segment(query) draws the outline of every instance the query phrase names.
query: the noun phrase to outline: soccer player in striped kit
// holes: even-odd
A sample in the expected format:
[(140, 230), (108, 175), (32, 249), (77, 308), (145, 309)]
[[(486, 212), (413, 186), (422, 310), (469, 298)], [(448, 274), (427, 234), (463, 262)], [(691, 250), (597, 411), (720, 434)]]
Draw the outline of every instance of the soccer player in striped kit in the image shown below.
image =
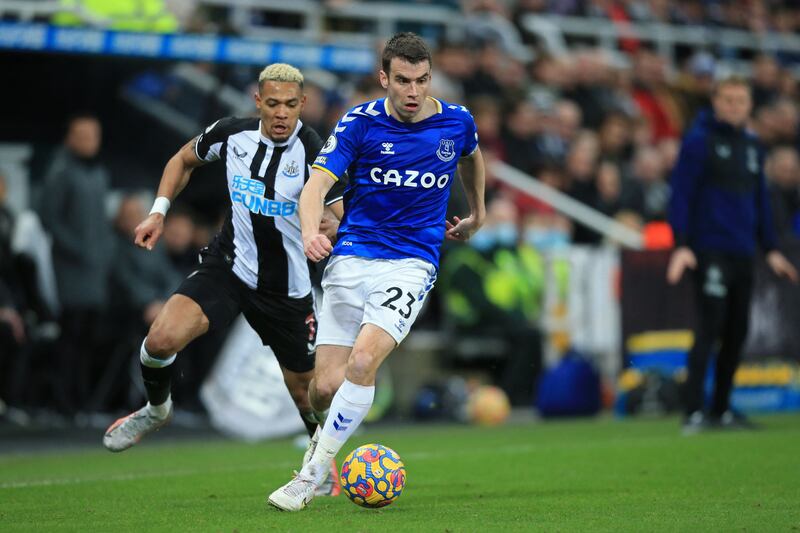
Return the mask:
[[(110, 451), (122, 451), (134, 445), (145, 435), (169, 423), (173, 409), (170, 394), (171, 366), (181, 349), (212, 328), (228, 325), (241, 313), (277, 357), (287, 387), (311, 435), (322, 418), (310, 405), (307, 388), (313, 375), (316, 326), (308, 261), (304, 254), (297, 203), (322, 143), (318, 134), (299, 119), (305, 101), (302, 73), (288, 64), (271, 64), (260, 73), (255, 101), (259, 116), (251, 118), (224, 118), (209, 126), (203, 133), (183, 146), (166, 164), (151, 214), (136, 229), (136, 244), (151, 250), (159, 239), (168, 207), (188, 182), (193, 168), (222, 159), (232, 207), (222, 228), (208, 247), (203, 249), (197, 270), (188, 276), (155, 319), (140, 349), (141, 369), (148, 397), (148, 405), (114, 423), (107, 431), (102, 442)], [(342, 185), (332, 189), (325, 197), (328, 215), (318, 231), (335, 228), (342, 215)]]

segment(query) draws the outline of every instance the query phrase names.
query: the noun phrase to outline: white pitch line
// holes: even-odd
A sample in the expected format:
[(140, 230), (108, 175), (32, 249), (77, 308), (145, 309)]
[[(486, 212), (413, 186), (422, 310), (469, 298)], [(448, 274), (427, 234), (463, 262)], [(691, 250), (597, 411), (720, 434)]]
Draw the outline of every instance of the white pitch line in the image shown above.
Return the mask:
[(246, 465), (208, 469), (194, 469), (172, 470), (152, 472), (133, 473), (103, 476), (60, 478), (23, 481), (16, 481), (0, 483), (0, 489), (10, 489), (49, 486), (57, 486), (74, 485), (86, 483), (109, 481), (126, 481), (162, 477), (179, 477), (203, 474), (214, 474), (250, 470), (255, 468), (266, 469), (290, 469), (296, 464), (288, 463), (279, 463), (258, 467)]

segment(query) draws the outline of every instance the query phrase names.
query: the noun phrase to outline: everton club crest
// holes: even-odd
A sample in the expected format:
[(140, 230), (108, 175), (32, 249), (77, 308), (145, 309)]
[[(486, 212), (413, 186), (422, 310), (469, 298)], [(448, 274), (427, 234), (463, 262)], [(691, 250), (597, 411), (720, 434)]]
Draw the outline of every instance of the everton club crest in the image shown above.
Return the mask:
[(444, 162), (448, 162), (454, 159), (455, 153), (454, 141), (449, 139), (441, 139), (439, 146), (436, 152), (437, 157)]

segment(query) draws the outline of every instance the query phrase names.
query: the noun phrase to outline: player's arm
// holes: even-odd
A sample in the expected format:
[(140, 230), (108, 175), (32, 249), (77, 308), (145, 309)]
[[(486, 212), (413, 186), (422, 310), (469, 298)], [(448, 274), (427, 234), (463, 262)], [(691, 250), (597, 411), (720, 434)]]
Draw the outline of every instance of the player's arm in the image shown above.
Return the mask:
[(340, 199), (333, 203), (325, 206), (319, 229), (320, 233), (326, 235), (332, 244), (335, 243), (340, 223), (344, 213), (343, 208), (343, 201)]
[(484, 200), (485, 186), (485, 165), (480, 148), (476, 147), (472, 153), (460, 159), (458, 166), (470, 210), (469, 216), (462, 219), (457, 216), (453, 217), (453, 222), (446, 221), (446, 238), (452, 240), (465, 241), (482, 226), (485, 218), (485, 204)]
[[(312, 167), (311, 174), (302, 191), (299, 202), (299, 214), (305, 254), (310, 259), (317, 262), (328, 256), (332, 250), (331, 239), (320, 231), (320, 225), (325, 207), (324, 205), (326, 196), (336, 182), (330, 174), (316, 167)], [(330, 206), (334, 213), (336, 204), (341, 208), (341, 202), (336, 202)], [(337, 217), (341, 218), (342, 212), (340, 208)]]
[(705, 168), (706, 150), (706, 137), (696, 132), (690, 132), (683, 140), (678, 158), (670, 179), (671, 193), (669, 212), (669, 221), (672, 228), (676, 246), (670, 257), (667, 269), (667, 282), (674, 285), (678, 283), (687, 269), (696, 269), (698, 260), (689, 245), (689, 228), (690, 212), (695, 203), (695, 199), (699, 181), (702, 177)]
[(169, 206), (188, 183), (192, 170), (206, 163), (196, 155), (195, 145), (200, 137), (193, 139), (184, 145), (167, 163), (164, 169), (158, 189), (157, 198), (149, 216), (135, 229), (135, 245), (152, 250), (162, 234), (165, 215)]

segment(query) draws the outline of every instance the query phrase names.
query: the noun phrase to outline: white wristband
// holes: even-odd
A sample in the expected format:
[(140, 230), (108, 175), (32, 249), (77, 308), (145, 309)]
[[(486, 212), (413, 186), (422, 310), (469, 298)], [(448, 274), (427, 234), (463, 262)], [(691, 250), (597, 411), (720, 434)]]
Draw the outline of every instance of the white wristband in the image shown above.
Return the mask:
[(170, 207), (171, 203), (169, 199), (165, 197), (161, 196), (155, 199), (153, 206), (149, 214), (159, 213), (165, 216)]

